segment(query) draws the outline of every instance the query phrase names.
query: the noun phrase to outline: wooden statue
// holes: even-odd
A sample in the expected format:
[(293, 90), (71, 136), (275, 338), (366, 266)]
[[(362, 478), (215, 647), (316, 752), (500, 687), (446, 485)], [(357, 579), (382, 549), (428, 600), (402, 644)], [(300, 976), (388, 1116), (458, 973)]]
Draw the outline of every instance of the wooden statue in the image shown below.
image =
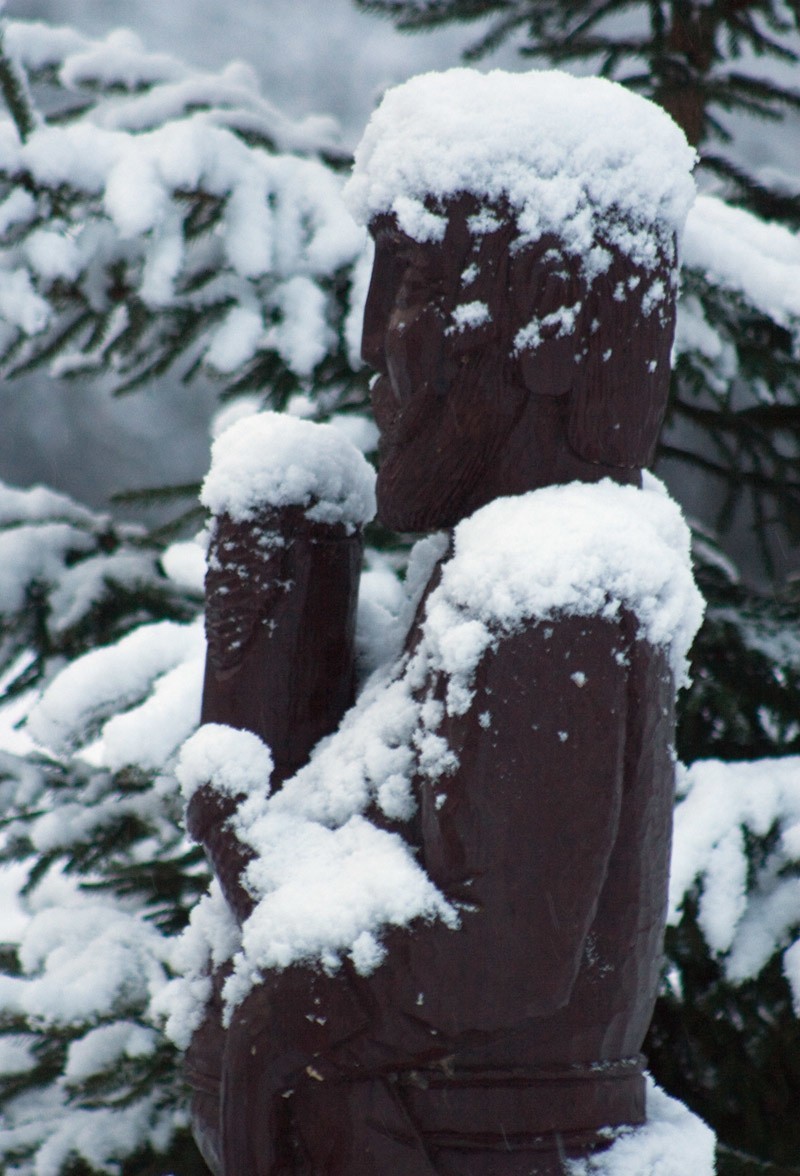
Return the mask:
[[(264, 972), (224, 1025), (222, 989), (231, 967), (216, 972), (213, 999), (188, 1053), (196, 1139), (217, 1176), (562, 1176), (571, 1160), (609, 1147), (613, 1130), (645, 1119), (642, 1043), (652, 1013), (661, 962), (673, 803), (675, 659), (645, 622), (634, 593), (495, 626), (475, 663), (467, 695), (453, 703), (441, 664), (418, 662), (430, 608), (458, 559), (458, 530), (431, 572), (396, 667), (395, 680), (424, 664), (408, 697), (428, 700), (427, 725), (450, 757), (439, 774), (411, 769), (408, 813), (371, 799), (363, 814), (379, 831), (398, 835), (458, 918), (418, 918), (379, 929), (380, 958), (369, 968), (343, 957), (335, 968), (304, 958)], [(598, 219), (594, 239), (604, 258), (593, 269), (558, 231), (527, 235), (513, 193), (498, 198), (465, 189), (427, 193), (420, 206), (443, 229), (415, 235), (401, 204), (370, 216), (376, 254), (364, 319), (363, 359), (378, 372), (371, 399), (381, 438), (377, 496), (380, 521), (402, 532), (447, 531), (499, 500), (535, 501), (550, 488), (587, 483), (612, 501), (643, 500), (642, 469), (650, 462), (667, 401), (676, 289), (675, 231), (652, 230), (649, 255), (625, 247), (626, 211), (613, 204)], [(201, 720), (253, 731), (273, 750), (274, 789), (292, 778), (322, 736), (334, 731), (354, 700), (354, 621), (361, 547), (357, 528), (315, 521), (298, 505), (266, 503), (243, 523), (223, 513), (215, 522), (208, 579), (208, 657)], [(257, 852), (230, 822), (242, 798), (219, 793), (211, 779), (194, 792), (188, 808), (188, 829), (205, 845), (228, 902), (243, 924), (259, 901), (243, 872)]]

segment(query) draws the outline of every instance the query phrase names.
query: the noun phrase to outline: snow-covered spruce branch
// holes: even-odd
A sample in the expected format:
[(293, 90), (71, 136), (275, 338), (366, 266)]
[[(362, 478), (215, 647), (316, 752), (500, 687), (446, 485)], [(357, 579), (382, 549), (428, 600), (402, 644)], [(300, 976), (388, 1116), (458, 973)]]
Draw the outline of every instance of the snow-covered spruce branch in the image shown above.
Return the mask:
[(0, 362), (6, 375), (46, 363), (53, 375), (102, 370), (119, 390), (137, 385), (173, 367), (185, 378), (203, 369), (227, 386), (296, 389), (324, 364), (334, 365), (344, 383), (350, 378), (347, 329), (349, 274), (365, 243), (340, 201), (336, 165), (343, 161), (331, 120), (317, 117), (293, 124), (260, 95), (252, 69), (237, 63), (214, 75), (193, 71), (169, 55), (147, 53), (133, 34), (120, 31), (99, 42), (41, 24), (11, 22), (3, 35), (8, 64), (20, 78), (29, 77), (34, 95), (42, 82), (57, 87), (56, 110), (41, 113), (21, 137), (18, 117), (0, 124)]
[[(208, 881), (201, 852), (186, 842), (181, 823), (181, 807), (168, 765), (175, 748), (196, 723), (203, 650), (200, 610), (203, 554), (194, 544), (180, 544), (159, 559), (140, 528), (115, 528), (109, 520), (43, 488), (19, 492), (0, 486), (0, 544), (3, 610), (0, 619), (3, 705), (0, 709), (3, 745), (19, 753), (0, 752), (0, 861), (11, 867), (23, 894), (25, 931), (19, 944), (4, 946), (0, 971), (0, 1164), (7, 1173), (62, 1173), (79, 1160), (93, 1172), (118, 1173), (123, 1163), (171, 1153), (186, 1126), (185, 1097), (177, 1055), (147, 1008), (170, 980), (171, 936), (180, 930)], [(15, 728), (34, 706), (39, 716), (22, 731)]]
[(733, 763), (700, 760), (683, 772), (676, 817), (670, 900), (670, 923), (677, 924), (688, 899), (696, 905), (697, 920), (711, 954), (719, 960), (724, 977), (735, 986), (756, 978), (778, 953), (792, 995), (796, 1014), (800, 1016), (800, 757), (786, 757), (773, 760)]

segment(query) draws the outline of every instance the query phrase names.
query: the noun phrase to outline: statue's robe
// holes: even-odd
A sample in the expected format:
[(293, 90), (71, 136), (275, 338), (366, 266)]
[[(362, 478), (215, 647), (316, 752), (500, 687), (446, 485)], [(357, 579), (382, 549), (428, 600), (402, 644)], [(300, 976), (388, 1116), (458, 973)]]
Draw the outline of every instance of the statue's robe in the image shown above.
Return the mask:
[[(393, 826), (378, 810), (368, 814), (378, 824), (401, 831), (430, 877), (461, 914), (456, 931), (440, 922), (388, 930), (385, 961), (369, 976), (360, 976), (347, 960), (335, 975), (301, 965), (268, 976), (235, 1011), (228, 1030), (219, 1028), (219, 995), (189, 1051), (188, 1068), (195, 1090), (194, 1131), (213, 1169), (225, 1176), (435, 1176), (516, 1176), (565, 1172), (564, 1158), (608, 1143), (607, 1127), (644, 1121), (644, 1085), (640, 1048), (652, 1014), (660, 969), (667, 890), (674, 780), (674, 681), (666, 651), (640, 636), (638, 619), (622, 608), (614, 617), (554, 615), (500, 637), (477, 666), (472, 703), (464, 715), (444, 715), (439, 731), (459, 758), (456, 770), (437, 779), (415, 778), (417, 813), (409, 823)], [(424, 596), (406, 646), (419, 641)], [(431, 678), (434, 696), (445, 699), (446, 681)]]

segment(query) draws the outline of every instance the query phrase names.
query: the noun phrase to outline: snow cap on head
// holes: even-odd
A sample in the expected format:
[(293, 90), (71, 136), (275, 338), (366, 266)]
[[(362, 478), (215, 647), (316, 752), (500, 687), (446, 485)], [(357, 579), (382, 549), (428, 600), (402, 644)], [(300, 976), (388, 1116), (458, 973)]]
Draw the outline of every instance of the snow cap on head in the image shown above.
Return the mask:
[(342, 523), (349, 530), (370, 520), (375, 512), (374, 471), (359, 450), (335, 427), (292, 417), (282, 413), (265, 412), (239, 419), (219, 436), (212, 446), (212, 465), (201, 490), (201, 502), (215, 515), (226, 513), (236, 522), (249, 521), (259, 510), (270, 507), (303, 506), (310, 521), (331, 524)]
[(656, 264), (653, 233), (664, 247), (681, 231), (695, 192), (691, 172), (696, 156), (680, 129), (662, 109), (611, 81), (594, 77), (576, 78), (559, 71), (489, 72), (457, 69), (420, 75), (388, 91), (370, 121), (355, 155), (354, 171), (344, 193), (355, 219), (367, 223), (381, 213), (394, 213), (402, 230), (418, 241), (442, 239), (447, 220), (425, 204), (426, 199), (444, 200), (466, 191), (493, 204), (507, 203), (514, 210), (522, 241), (534, 242), (547, 232), (559, 236), (569, 253), (588, 256), (601, 239), (650, 268)]

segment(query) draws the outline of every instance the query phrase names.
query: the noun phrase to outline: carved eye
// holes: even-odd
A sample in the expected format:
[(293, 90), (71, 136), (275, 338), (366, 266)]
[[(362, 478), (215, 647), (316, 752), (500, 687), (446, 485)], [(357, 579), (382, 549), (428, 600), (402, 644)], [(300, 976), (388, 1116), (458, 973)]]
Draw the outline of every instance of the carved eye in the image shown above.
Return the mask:
[(434, 244), (421, 244), (401, 231), (393, 221), (388, 220), (382, 224), (376, 224), (373, 229), (376, 245), (376, 258), (374, 271), (380, 267), (383, 286), (388, 303), (400, 309), (422, 306), (440, 301), (444, 292), (443, 270)]
[(405, 306), (429, 304), (439, 302), (444, 294), (444, 280), (438, 268), (426, 257), (420, 255), (419, 250), (415, 250), (414, 254), (408, 258), (403, 273), (398, 298), (398, 305)]

